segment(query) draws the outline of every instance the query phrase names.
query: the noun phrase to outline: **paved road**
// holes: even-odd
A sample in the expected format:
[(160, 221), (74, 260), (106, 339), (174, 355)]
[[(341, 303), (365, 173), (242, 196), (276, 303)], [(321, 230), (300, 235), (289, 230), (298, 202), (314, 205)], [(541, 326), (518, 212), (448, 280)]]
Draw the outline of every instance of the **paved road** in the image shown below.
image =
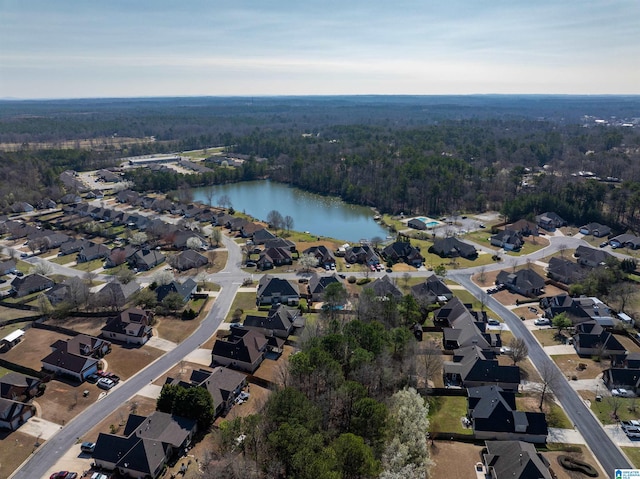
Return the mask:
[[(523, 338), (527, 344), (530, 359), (538, 371), (545, 375), (555, 374), (557, 378), (554, 382), (552, 389), (556, 397), (572, 422), (585, 439), (587, 444), (603, 468), (608, 477), (613, 477), (615, 468), (631, 468), (632, 466), (626, 457), (606, 433), (601, 424), (592, 414), (575, 390), (573, 390), (556, 365), (544, 351), (533, 335), (518, 317), (492, 297), (488, 296), (486, 305), (504, 319), (515, 337)], [(460, 284), (477, 297), (481, 296), (482, 290), (472, 282), (469, 274), (459, 273), (453, 273), (448, 276)]]
[(17, 479), (25, 479), (46, 478), (46, 474), (63, 454), (75, 444), (77, 440), (144, 387), (168, 370), (190, 353), (195, 350), (214, 333), (227, 314), (242, 280), (247, 275), (237, 271), (242, 256), (239, 248), (232, 240), (222, 237), (229, 251), (229, 260), (223, 272), (213, 275), (215, 282), (221, 285), (221, 290), (210, 312), (195, 332), (174, 349), (168, 352), (136, 375), (113, 389), (101, 400), (89, 407), (63, 428), (52, 438), (43, 444), (29, 460), (10, 477)]

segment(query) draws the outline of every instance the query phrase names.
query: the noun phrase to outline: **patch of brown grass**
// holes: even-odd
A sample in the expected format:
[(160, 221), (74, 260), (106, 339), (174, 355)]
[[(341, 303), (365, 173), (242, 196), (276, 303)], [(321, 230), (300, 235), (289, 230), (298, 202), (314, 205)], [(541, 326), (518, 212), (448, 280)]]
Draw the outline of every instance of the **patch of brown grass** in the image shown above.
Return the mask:
[(34, 451), (35, 447), (36, 438), (22, 433), (18, 431), (0, 431), (0, 443), (3, 445), (0, 448), (0, 478), (5, 479), (9, 477), (29, 456)]
[(151, 347), (147, 345), (140, 347), (131, 347), (113, 343), (112, 350), (105, 358), (108, 365), (108, 370), (114, 373), (124, 380), (134, 375), (149, 364), (164, 354), (162, 350)]
[[(577, 379), (594, 379), (600, 375), (609, 365), (609, 361), (605, 361), (597, 362), (589, 358), (582, 358), (575, 354), (570, 354), (568, 355), (554, 355), (550, 357), (558, 366), (565, 376), (572, 377), (577, 377)], [(583, 364), (587, 365), (586, 369), (581, 370), (577, 369), (579, 364)]]
[(183, 320), (179, 318), (171, 316), (156, 316), (156, 322), (153, 326), (157, 332), (159, 337), (176, 343), (179, 343), (191, 335), (198, 327), (201, 321), (206, 315), (205, 313), (192, 320)]
[(30, 328), (26, 332), (21, 342), (16, 346), (2, 355), (3, 359), (33, 369), (37, 371), (41, 370), (41, 360), (52, 352), (50, 346), (58, 340), (65, 340), (70, 339), (70, 336), (64, 335), (56, 332), (34, 328)]

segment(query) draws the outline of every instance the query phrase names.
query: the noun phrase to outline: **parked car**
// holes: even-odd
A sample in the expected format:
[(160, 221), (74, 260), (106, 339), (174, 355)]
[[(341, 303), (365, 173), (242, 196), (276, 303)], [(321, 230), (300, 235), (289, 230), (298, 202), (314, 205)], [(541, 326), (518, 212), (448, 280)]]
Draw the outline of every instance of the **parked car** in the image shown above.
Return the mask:
[(612, 389), (611, 392), (612, 396), (619, 397), (633, 397), (633, 393), (630, 391), (623, 388), (615, 388), (617, 389)]
[(537, 308), (533, 307), (530, 307), (528, 308), (530, 312), (534, 313), (538, 313), (538, 312)]
[(488, 324), (492, 326), (499, 326), (500, 324), (500, 323), (497, 319), (491, 318), (490, 317), (487, 321)]
[(86, 378), (86, 381), (93, 384), (97, 383), (100, 378), (101, 377), (97, 374), (92, 374)]
[(640, 421), (636, 420), (631, 420), (627, 421), (621, 421), (621, 427), (624, 429), (631, 427), (640, 427)]
[(551, 322), (549, 318), (544, 317), (542, 318), (537, 318), (534, 322), (535, 325), (540, 326), (551, 325)]
[(487, 227), (486, 226), (485, 224), (479, 224), (479, 228), (483, 229)]
[(250, 393), (242, 391), (238, 396), (240, 398), (245, 401), (249, 399), (250, 395)]
[(600, 243), (599, 247), (602, 248), (606, 247), (609, 244), (608, 241), (606, 241), (601, 243)]
[(504, 354), (508, 354), (507, 355), (512, 352), (512, 349), (509, 347), (501, 347), (500, 349), (500, 353)]
[(55, 473), (50, 476), (50, 479), (76, 479), (78, 476), (78, 474), (74, 472), (65, 471), (61, 471)]
[(627, 427), (629, 428), (623, 429), (626, 435), (630, 438), (640, 438), (640, 428), (636, 427)]
[(113, 380), (105, 377), (103, 377), (97, 382), (97, 386), (102, 389), (108, 390), (114, 387), (116, 384)]
[(91, 442), (84, 442), (82, 443), (81, 444), (81, 451), (87, 453), (93, 453), (93, 452), (95, 448), (95, 443)]

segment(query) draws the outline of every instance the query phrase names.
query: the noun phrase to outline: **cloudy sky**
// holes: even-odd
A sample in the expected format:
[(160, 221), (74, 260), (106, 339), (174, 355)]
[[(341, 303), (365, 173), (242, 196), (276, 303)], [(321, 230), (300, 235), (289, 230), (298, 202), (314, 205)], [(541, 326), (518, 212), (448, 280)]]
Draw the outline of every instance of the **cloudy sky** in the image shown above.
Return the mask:
[(222, 95), (431, 94), (514, 93), (603, 94), (640, 94), (640, 0), (413, 0), (250, 0), (100, 0), (0, 0), (0, 97), (45, 98)]

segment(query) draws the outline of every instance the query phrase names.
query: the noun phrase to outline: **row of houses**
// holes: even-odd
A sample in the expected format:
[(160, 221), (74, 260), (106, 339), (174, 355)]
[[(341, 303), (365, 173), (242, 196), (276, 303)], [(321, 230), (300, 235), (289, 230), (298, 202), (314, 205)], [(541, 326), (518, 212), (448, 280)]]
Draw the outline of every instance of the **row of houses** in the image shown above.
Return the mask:
[(520, 385), (520, 369), (516, 366), (500, 365), (497, 359), (502, 344), (500, 333), (487, 330), (487, 316), (481, 312), (474, 312), (457, 298), (454, 298), (436, 312), (434, 322), (443, 328), (443, 345), (445, 350), (451, 352), (452, 359), (443, 363), (443, 376), (445, 387), (467, 388), (467, 416), (476, 438), (481, 439), (524, 441), (534, 443), (545, 443), (548, 432), (545, 414), (517, 411), (515, 397)]
[(36, 414), (36, 407), (32, 404), (33, 399), (40, 393), (42, 383), (40, 379), (15, 372), (10, 372), (0, 378), (0, 429), (16, 430), (30, 418)]

